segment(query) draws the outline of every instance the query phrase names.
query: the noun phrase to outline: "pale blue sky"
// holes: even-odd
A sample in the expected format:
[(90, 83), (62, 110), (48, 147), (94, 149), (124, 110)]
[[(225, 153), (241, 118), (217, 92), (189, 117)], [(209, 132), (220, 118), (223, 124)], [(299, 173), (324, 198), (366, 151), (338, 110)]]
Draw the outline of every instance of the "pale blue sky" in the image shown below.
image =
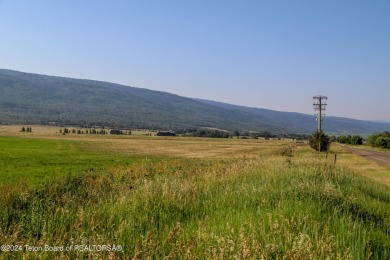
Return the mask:
[(206, 1), (162, 1), (107, 1), (67, 0), (60, 1), (0, 0), (0, 68), (11, 69), (27, 72), (99, 80), (169, 92), (184, 96), (202, 98), (248, 106), (313, 114), (312, 96), (319, 94), (328, 96), (328, 115), (374, 120), (390, 120), (390, 0), (332, 0), (320, 1), (310, 0)]

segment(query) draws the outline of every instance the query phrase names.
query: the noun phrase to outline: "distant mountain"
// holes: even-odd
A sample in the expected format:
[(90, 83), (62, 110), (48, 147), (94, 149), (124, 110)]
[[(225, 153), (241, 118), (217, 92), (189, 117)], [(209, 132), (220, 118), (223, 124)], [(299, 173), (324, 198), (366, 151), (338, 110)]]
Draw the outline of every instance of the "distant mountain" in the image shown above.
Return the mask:
[[(36, 124), (48, 122), (57, 122), (62, 124), (97, 125), (132, 128), (173, 129), (201, 128), (205, 127), (222, 129), (232, 131), (267, 131), (273, 133), (310, 133), (315, 130), (316, 124), (314, 116), (296, 113), (281, 112), (263, 109), (238, 106), (212, 101), (187, 98), (168, 93), (98, 81), (76, 79), (19, 72), (8, 70), (0, 70), (0, 123), (11, 123)], [(368, 134), (379, 131), (390, 130), (390, 124), (380, 123), (333, 117), (326, 117), (323, 128), (329, 133), (347, 133)]]
[(369, 122), (380, 123), (385, 123), (390, 124), (390, 121), (380, 120), (368, 120)]
[[(276, 127), (290, 133), (289, 128), (294, 133), (308, 133), (312, 132), (317, 128), (316, 116), (292, 112), (283, 112), (265, 109), (233, 105), (214, 101), (199, 99), (194, 99), (206, 104), (237, 111), (238, 110), (260, 116), (273, 122), (275, 127)], [(340, 117), (326, 116), (323, 123), (323, 130), (328, 133), (339, 135), (356, 134), (367, 135), (375, 132), (390, 131), (390, 123), (366, 121)]]

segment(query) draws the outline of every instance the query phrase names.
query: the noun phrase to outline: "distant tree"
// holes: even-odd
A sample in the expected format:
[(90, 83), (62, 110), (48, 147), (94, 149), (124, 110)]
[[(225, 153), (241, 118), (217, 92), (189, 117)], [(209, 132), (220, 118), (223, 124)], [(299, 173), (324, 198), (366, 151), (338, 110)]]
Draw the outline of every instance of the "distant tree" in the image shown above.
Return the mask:
[(346, 136), (342, 135), (338, 138), (339, 142), (339, 143), (344, 144), (348, 141), (347, 140)]
[(329, 136), (325, 135), (326, 134), (322, 131), (315, 131), (311, 136), (309, 140), (309, 143), (310, 147), (318, 151), (324, 152), (329, 150), (330, 143), (330, 139)]
[(257, 132), (251, 132), (250, 135), (252, 138), (257, 139), (261, 136), (261, 134)]
[(266, 131), (262, 133), (262, 136), (266, 138), (270, 138), (274, 136), (269, 132)]
[(367, 139), (367, 143), (372, 146), (374, 147), (385, 148), (390, 149), (390, 132), (386, 131), (382, 133), (377, 133), (370, 135)]
[(23, 126), (21, 130), (21, 132), (25, 132), (26, 130), (24, 126)]
[(241, 134), (237, 131), (235, 131), (234, 134), (234, 136), (239, 137), (240, 135)]
[(375, 146), (381, 148), (386, 148), (384, 149), (389, 148), (390, 150), (390, 138), (381, 136), (377, 138), (375, 142)]
[(363, 139), (362, 137), (358, 135), (355, 135), (351, 137), (351, 143), (349, 144), (356, 145), (362, 145), (363, 143)]
[(247, 132), (244, 132), (240, 133), (240, 137), (241, 136), (249, 137), (249, 135), (250, 137), (249, 132), (245, 131)]
[[(212, 131), (208, 130), (187, 130), (188, 132), (184, 135), (188, 136), (201, 137), (220, 138), (229, 138), (230, 136), (230, 134), (228, 132), (215, 130)], [(158, 133), (157, 134), (158, 136)]]

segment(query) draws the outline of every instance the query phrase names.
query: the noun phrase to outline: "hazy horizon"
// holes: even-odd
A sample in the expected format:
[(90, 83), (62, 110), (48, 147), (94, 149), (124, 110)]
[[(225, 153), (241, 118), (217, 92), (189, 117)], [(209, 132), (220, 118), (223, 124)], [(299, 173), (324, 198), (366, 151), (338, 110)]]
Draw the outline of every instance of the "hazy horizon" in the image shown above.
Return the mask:
[(319, 94), (329, 96), (327, 115), (374, 121), (378, 120), (390, 122), (390, 103), (388, 99), (390, 92), (390, 16), (390, 1), (367, 2), (363, 1), (329, 1), (322, 3), (307, 1), (258, 1), (236, 2), (232, 1), (196, 2), (170, 1), (166, 2), (124, 1), (109, 2), (79, 1), (56, 2), (48, 1), (0, 1), (0, 32), (2, 36), (0, 52), (0, 68), (32, 73), (103, 81), (167, 92), (186, 97), (206, 99), (238, 105), (307, 114), (314, 114), (312, 107), (312, 97)]

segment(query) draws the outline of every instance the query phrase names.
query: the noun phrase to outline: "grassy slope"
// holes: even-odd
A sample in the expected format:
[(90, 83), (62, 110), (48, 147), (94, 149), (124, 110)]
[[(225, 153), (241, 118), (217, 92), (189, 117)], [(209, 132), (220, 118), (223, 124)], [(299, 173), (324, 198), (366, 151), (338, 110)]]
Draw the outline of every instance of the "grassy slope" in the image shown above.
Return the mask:
[[(136, 161), (130, 165), (105, 161), (100, 164), (109, 167), (99, 171), (76, 174), (56, 180), (47, 180), (46, 185), (33, 185), (26, 191), (24, 187), (5, 184), (1, 187), (0, 234), (0, 244), (60, 245), (75, 244), (121, 244), (125, 252), (76, 252), (0, 253), (0, 257), (24, 256), (49, 258), (64, 256), (70, 257), (133, 257), (140, 258), (168, 256), (182, 258), (219, 258), (282, 257), (306, 259), (331, 257), (385, 259), (390, 257), (390, 193), (389, 188), (355, 174), (345, 167), (332, 165), (305, 147), (298, 147), (292, 157), (281, 156), (278, 143), (271, 143), (272, 148), (256, 157), (243, 157), (244, 153), (234, 156), (229, 160), (224, 157), (202, 158), (160, 156)], [(75, 141), (7, 139), (8, 145), (4, 151), (12, 157), (26, 156), (23, 151), (30, 151), (27, 156), (43, 168), (39, 161), (43, 152), (50, 148), (54, 160), (69, 154), (85, 155), (78, 169), (87, 169), (97, 155), (101, 159), (113, 156), (112, 152), (88, 152), (86, 147)], [(123, 162), (127, 157), (114, 157)], [(205, 141), (200, 140), (198, 145), (204, 145)]]

